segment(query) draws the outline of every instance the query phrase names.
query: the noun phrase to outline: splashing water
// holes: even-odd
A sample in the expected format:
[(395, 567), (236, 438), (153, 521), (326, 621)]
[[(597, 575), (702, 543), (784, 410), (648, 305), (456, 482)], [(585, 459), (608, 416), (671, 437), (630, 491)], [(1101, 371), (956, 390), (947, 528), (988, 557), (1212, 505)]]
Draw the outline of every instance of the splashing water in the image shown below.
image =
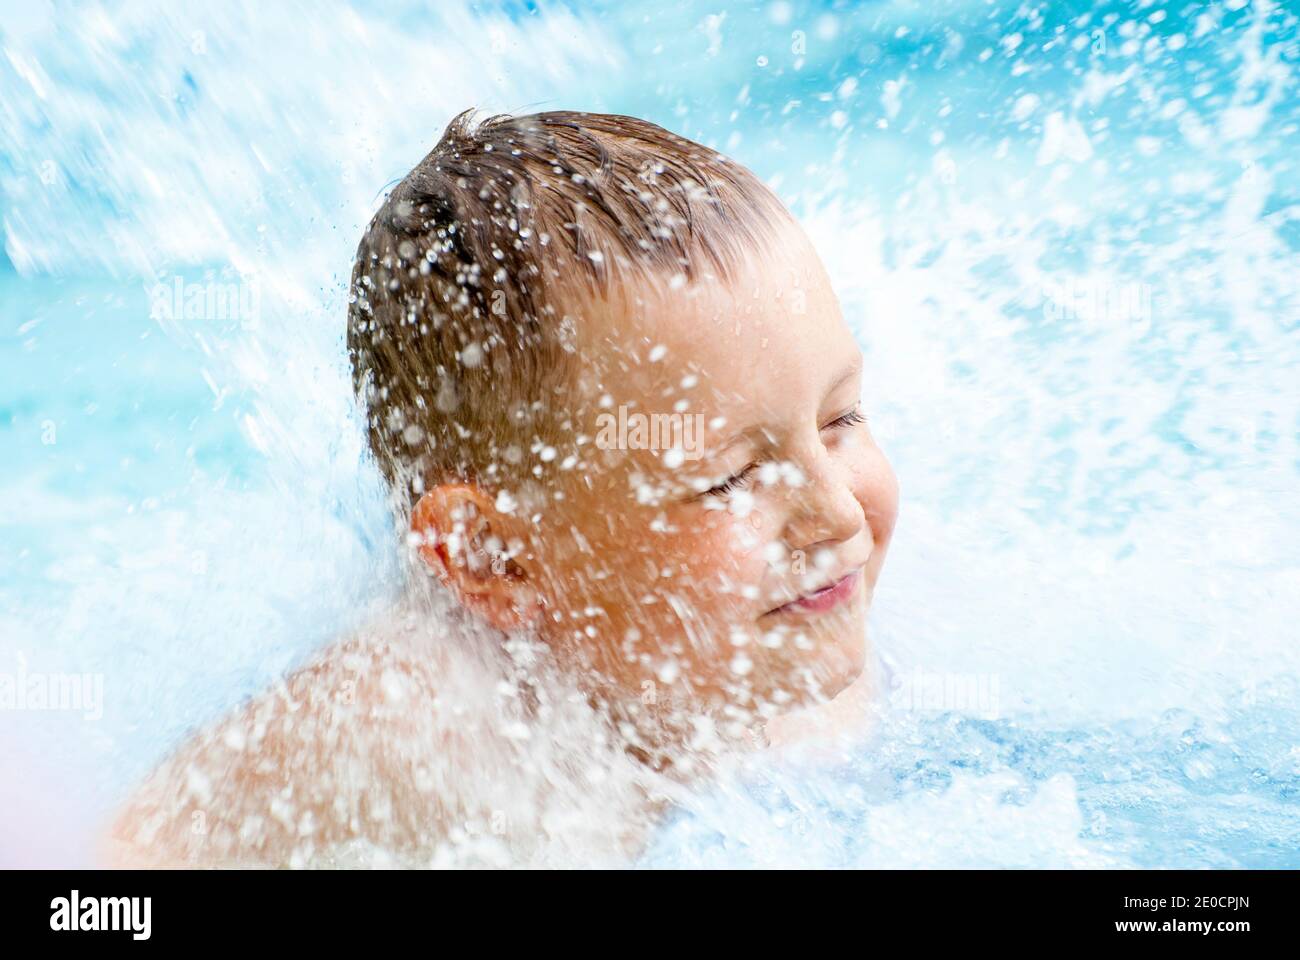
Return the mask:
[[(0, 674), (99, 676), (103, 699), (81, 711), (0, 710), (0, 862), (87, 863), (96, 823), (189, 729), (206, 724), (390, 602), (400, 578), (378, 480), (365, 463), (341, 346), (347, 267), (382, 190), (425, 153), (449, 117), (468, 105), (515, 111), (564, 107), (641, 115), (735, 156), (770, 182), (811, 232), (867, 355), (866, 409), (901, 479), (904, 509), (872, 613), (872, 640), (893, 676), (881, 721), (862, 744), (833, 758), (768, 761), (681, 796), (636, 859), (648, 865), (1300, 866), (1300, 642), (1300, 390), (1297, 17), (1285, 4), (1237, 1), (1176, 8), (1152, 2), (1007, 7), (954, 3), (691, 5), (504, 3), (494, 7), (268, 6), (180, 13), (161, 4), (25, 5), (6, 12), (0, 37), (0, 207), (8, 265), (0, 273), (0, 525)], [(583, 744), (557, 735), (551, 782), (571, 784), (530, 817), (560, 816), (600, 775), (582, 769)], [(421, 862), (573, 862), (597, 856), (578, 848), (530, 853), (474, 840)], [(627, 781), (614, 765), (604, 814), (578, 807), (616, 834)], [(337, 862), (386, 863), (394, 850), (336, 851)], [(191, 288), (230, 295), (186, 314)], [(500, 809), (499, 785), (465, 807)]]

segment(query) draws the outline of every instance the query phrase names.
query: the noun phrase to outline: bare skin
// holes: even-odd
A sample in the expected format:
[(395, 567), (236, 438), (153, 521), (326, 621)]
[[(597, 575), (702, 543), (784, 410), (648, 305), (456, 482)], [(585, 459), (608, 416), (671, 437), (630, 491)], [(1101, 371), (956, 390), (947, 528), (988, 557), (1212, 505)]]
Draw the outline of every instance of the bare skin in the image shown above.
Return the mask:
[[(414, 603), (364, 635), (335, 644), (290, 679), (184, 745), (150, 777), (116, 819), (102, 843), (101, 861), (119, 867), (402, 865), (499, 865), (523, 859), (538, 865), (617, 861), (635, 849), (656, 800), (647, 788), (644, 769), (612, 744), (592, 741), (593, 725), (583, 703), (545, 706), (501, 694), (502, 677), (518, 681), (523, 673), (508, 656), (488, 663), (449, 645), (446, 618), (430, 618), (428, 608)], [(518, 730), (531, 720), (538, 742), (519, 738)]]
[[(898, 483), (858, 409), (863, 361), (820, 262), (802, 232), (792, 224), (776, 245), (732, 278), (628, 285), (613, 300), (587, 304), (580, 329), (581, 372), (574, 412), (575, 431), (586, 439), (569, 451), (534, 451), (537, 482), (508, 496), (457, 483), (428, 490), (411, 513), (417, 558), (463, 611), (497, 631), (535, 635), (558, 668), (621, 725), (629, 752), (653, 766), (690, 769), (692, 752), (737, 742), (787, 743), (860, 724), (873, 692), (866, 647), (866, 617), (898, 514)], [(528, 754), (479, 752), (465, 715), (449, 710), (432, 626), (411, 615), (402, 629), (336, 645), (286, 684), (185, 746), (151, 780), (114, 823), (107, 856), (114, 863), (285, 862), (360, 839), (387, 848), (427, 850), (465, 823), (503, 808), (446, 793), (449, 751), (463, 754), (465, 776), (490, 779)], [(595, 442), (619, 406), (630, 412), (700, 415), (702, 439), (688, 451)], [(197, 811), (207, 833), (195, 832)]]

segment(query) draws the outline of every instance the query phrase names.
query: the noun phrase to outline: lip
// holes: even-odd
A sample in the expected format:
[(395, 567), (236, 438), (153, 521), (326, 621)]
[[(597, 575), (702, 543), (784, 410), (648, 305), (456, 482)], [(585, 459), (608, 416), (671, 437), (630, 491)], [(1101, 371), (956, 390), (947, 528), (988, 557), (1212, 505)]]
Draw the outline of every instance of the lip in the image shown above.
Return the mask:
[(854, 594), (862, 575), (862, 567), (857, 567), (844, 576), (822, 588), (804, 595), (769, 611), (766, 615), (782, 613), (820, 613), (828, 611), (848, 601)]

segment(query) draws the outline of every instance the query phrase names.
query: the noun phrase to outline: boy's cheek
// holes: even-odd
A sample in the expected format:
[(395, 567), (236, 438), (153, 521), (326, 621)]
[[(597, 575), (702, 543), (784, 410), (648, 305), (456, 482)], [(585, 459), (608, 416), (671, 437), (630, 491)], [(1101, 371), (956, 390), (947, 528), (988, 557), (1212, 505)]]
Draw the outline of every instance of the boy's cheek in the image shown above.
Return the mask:
[(895, 471), (882, 453), (872, 463), (859, 499), (862, 503), (876, 543), (886, 547), (891, 538), (896, 523), (900, 501), (900, 487)]
[(763, 510), (755, 509), (740, 517), (725, 510), (705, 510), (694, 503), (675, 510), (642, 508), (614, 514), (593, 509), (573, 516), (567, 537), (554, 530), (538, 554), (550, 580), (567, 594), (569, 602), (582, 602), (574, 591), (624, 596), (631, 594), (677, 595), (712, 608), (709, 597), (728, 607), (749, 606), (753, 600), (740, 601), (740, 588), (761, 586), (767, 573), (766, 550), (775, 535)]
[(734, 516), (724, 511), (710, 512), (707, 517), (688, 525), (684, 524), (670, 549), (688, 569), (691, 583), (698, 586), (703, 593), (719, 593), (724, 583), (738, 589), (747, 586), (758, 587), (763, 581), (768, 568), (764, 553), (772, 536), (763, 515), (756, 510), (743, 517)]

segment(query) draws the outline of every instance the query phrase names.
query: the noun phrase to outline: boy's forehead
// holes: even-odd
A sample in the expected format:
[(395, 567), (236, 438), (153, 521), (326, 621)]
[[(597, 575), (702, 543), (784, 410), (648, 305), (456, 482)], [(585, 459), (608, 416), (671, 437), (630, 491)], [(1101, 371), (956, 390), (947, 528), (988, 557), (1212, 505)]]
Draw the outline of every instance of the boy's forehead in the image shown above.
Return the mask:
[(687, 282), (680, 276), (653, 276), (626, 283), (610, 301), (590, 306), (578, 328), (585, 384), (622, 402), (632, 399), (644, 402), (698, 386), (710, 386), (722, 392), (742, 390), (764, 371), (772, 369), (774, 360), (792, 361), (841, 323), (837, 305), (819, 261), (806, 244), (791, 244), (772, 254), (756, 254), (732, 279), (706, 275)]

